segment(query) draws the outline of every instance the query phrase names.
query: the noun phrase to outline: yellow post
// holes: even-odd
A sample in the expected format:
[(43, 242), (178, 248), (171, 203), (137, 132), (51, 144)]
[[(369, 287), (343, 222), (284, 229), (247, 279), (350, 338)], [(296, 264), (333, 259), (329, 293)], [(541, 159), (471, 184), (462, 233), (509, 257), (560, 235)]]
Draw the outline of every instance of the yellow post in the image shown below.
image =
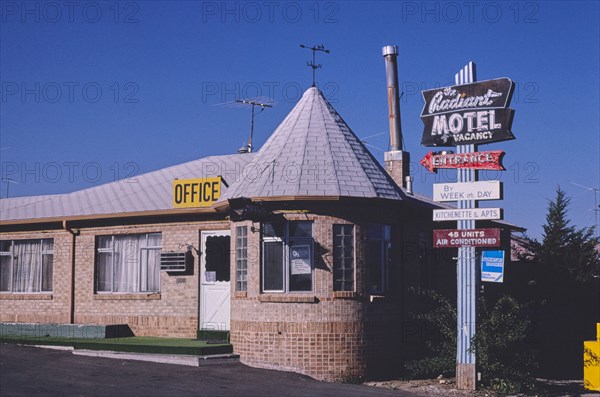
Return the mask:
[(600, 391), (600, 323), (597, 323), (597, 341), (584, 341), (584, 387), (589, 390), (596, 391)]

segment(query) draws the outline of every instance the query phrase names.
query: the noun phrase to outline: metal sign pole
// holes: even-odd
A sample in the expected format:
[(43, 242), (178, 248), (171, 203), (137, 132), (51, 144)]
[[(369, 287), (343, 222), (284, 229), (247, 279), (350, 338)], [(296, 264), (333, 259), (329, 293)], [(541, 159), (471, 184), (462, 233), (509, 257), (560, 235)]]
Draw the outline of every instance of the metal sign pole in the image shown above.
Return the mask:
[[(458, 250), (457, 277), (457, 350), (456, 379), (457, 389), (468, 390), (476, 390), (476, 358), (475, 351), (471, 349), (471, 344), (476, 328), (476, 296), (478, 289), (478, 283), (475, 248), (463, 246)], [(456, 85), (468, 84), (476, 81), (474, 62), (470, 62), (454, 76)], [(470, 169), (459, 169), (457, 175), (458, 182), (477, 182), (477, 171)], [(457, 229), (475, 229), (475, 220), (458, 220)], [(477, 202), (473, 200), (459, 200), (458, 209), (469, 209), (477, 207)], [(476, 145), (457, 145), (457, 153), (467, 153), (477, 151)]]
[[(514, 88), (512, 80), (505, 78), (476, 82), (475, 64), (471, 61), (455, 75), (455, 86), (421, 91), (425, 102), (421, 116), (424, 126), (422, 145), (431, 147), (456, 146), (456, 155), (429, 153), (420, 163), (435, 173), (436, 168), (458, 168), (457, 183), (434, 184), (433, 200), (437, 202), (457, 201), (457, 209), (433, 209), (433, 221), (444, 221), (457, 220), (457, 231), (442, 235), (443, 230), (433, 231), (437, 237), (435, 245), (439, 247), (454, 245), (459, 247), (457, 267), (457, 352), (456, 361), (457, 389), (476, 390), (476, 353), (472, 347), (476, 331), (476, 322), (480, 275), (475, 247), (498, 244), (493, 238), (482, 238), (491, 230), (475, 229), (475, 220), (502, 220), (502, 208), (477, 208), (477, 200), (497, 200), (502, 198), (502, 185), (500, 181), (478, 182), (477, 169), (503, 168), (501, 162), (502, 151), (477, 152), (477, 145), (514, 139), (511, 127), (514, 112), (509, 106)], [(490, 265), (492, 273), (498, 266)]]

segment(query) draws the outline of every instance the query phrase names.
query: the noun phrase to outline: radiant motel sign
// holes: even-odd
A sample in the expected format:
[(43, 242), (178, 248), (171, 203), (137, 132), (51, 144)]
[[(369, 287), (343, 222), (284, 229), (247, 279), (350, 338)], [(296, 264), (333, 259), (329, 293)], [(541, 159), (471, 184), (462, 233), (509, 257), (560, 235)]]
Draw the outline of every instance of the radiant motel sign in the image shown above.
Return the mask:
[(514, 84), (509, 78), (501, 78), (492, 80), (422, 91), (425, 103), (421, 116), (424, 126), (422, 141), (423, 146), (450, 146), (488, 143), (514, 139), (511, 128), (514, 111), (508, 108), (514, 88)]

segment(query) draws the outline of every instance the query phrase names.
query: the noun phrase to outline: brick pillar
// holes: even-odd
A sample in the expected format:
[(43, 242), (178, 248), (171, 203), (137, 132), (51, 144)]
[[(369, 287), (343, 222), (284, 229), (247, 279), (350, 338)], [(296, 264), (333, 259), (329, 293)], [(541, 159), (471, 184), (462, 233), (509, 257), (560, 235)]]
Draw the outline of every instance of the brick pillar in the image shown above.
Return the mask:
[(396, 183), (400, 187), (406, 188), (406, 182), (405, 177), (410, 175), (410, 156), (409, 152), (401, 151), (389, 151), (384, 153), (385, 167), (387, 172), (390, 176)]

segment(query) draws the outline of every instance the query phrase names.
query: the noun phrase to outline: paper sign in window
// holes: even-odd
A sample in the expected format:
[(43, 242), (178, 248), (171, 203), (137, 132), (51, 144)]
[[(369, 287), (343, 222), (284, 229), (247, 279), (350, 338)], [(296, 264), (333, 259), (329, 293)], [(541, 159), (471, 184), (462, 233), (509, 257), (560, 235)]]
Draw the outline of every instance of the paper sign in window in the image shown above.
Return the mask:
[(311, 265), (310, 254), (310, 245), (298, 245), (290, 247), (290, 271), (292, 275), (307, 274), (311, 274), (312, 269)]
[(208, 282), (216, 282), (216, 271), (206, 271), (205, 274), (205, 281)]

